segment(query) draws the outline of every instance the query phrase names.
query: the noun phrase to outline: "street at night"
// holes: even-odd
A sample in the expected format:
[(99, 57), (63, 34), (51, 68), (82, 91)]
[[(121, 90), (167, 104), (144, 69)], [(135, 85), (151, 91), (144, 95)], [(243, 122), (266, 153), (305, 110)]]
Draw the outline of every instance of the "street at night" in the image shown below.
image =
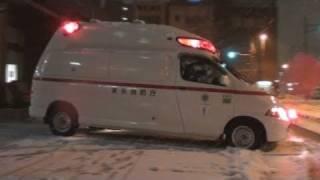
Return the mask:
[(0, 0), (0, 180), (292, 180), (320, 180), (320, 6), (320, 0), (123, 0)]

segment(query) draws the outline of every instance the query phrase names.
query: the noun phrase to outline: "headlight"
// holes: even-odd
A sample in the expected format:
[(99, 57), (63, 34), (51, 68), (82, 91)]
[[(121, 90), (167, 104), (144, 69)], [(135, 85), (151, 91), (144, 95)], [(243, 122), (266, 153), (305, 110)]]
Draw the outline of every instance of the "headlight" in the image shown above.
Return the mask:
[(298, 117), (297, 113), (295, 109), (286, 109), (282, 107), (273, 107), (267, 111), (265, 115), (267, 116), (274, 117), (280, 120), (288, 122), (292, 121), (298, 118)]

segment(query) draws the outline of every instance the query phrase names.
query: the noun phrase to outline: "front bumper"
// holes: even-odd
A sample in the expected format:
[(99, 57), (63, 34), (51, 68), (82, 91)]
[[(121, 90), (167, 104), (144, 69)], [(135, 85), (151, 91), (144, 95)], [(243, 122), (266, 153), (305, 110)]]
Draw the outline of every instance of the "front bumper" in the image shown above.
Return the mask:
[(290, 127), (290, 122), (287, 122), (272, 118), (273, 117), (264, 117), (264, 124), (266, 131), (266, 137), (268, 142), (275, 142), (280, 141), (286, 139), (288, 133), (289, 125)]

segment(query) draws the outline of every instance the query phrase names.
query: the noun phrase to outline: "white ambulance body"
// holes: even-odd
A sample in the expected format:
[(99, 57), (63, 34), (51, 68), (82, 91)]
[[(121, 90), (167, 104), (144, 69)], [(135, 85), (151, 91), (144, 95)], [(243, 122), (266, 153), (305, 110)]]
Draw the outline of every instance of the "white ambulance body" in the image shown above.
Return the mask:
[(71, 22), (61, 27), (55, 34), (42, 55), (34, 75), (32, 91), (32, 101), (30, 109), (31, 116), (44, 119), (49, 125), (54, 134), (66, 136), (74, 134), (78, 127), (96, 127), (133, 130), (139, 133), (214, 140), (224, 137), (230, 145), (253, 149), (258, 148), (266, 142), (274, 142), (283, 139), (286, 135), (291, 120), (286, 109), (278, 107), (273, 97), (247, 84), (219, 65), (215, 48), (210, 42), (198, 36), (169, 26), (122, 23), (100, 22), (83, 23)]

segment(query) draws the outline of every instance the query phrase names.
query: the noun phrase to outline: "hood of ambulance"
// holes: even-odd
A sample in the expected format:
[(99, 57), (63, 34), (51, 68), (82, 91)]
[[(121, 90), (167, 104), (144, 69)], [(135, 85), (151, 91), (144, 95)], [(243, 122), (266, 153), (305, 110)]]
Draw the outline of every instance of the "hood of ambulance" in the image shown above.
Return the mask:
[(260, 89), (255, 86), (238, 79), (236, 77), (232, 77), (232, 85), (236, 92), (238, 92), (233, 95), (233, 102), (235, 105), (234, 112), (239, 115), (242, 116), (250, 116), (254, 115), (257, 116), (261, 116), (265, 114), (268, 110), (274, 106), (279, 105), (277, 101), (276, 102), (276, 98), (267, 93), (267, 92)]

